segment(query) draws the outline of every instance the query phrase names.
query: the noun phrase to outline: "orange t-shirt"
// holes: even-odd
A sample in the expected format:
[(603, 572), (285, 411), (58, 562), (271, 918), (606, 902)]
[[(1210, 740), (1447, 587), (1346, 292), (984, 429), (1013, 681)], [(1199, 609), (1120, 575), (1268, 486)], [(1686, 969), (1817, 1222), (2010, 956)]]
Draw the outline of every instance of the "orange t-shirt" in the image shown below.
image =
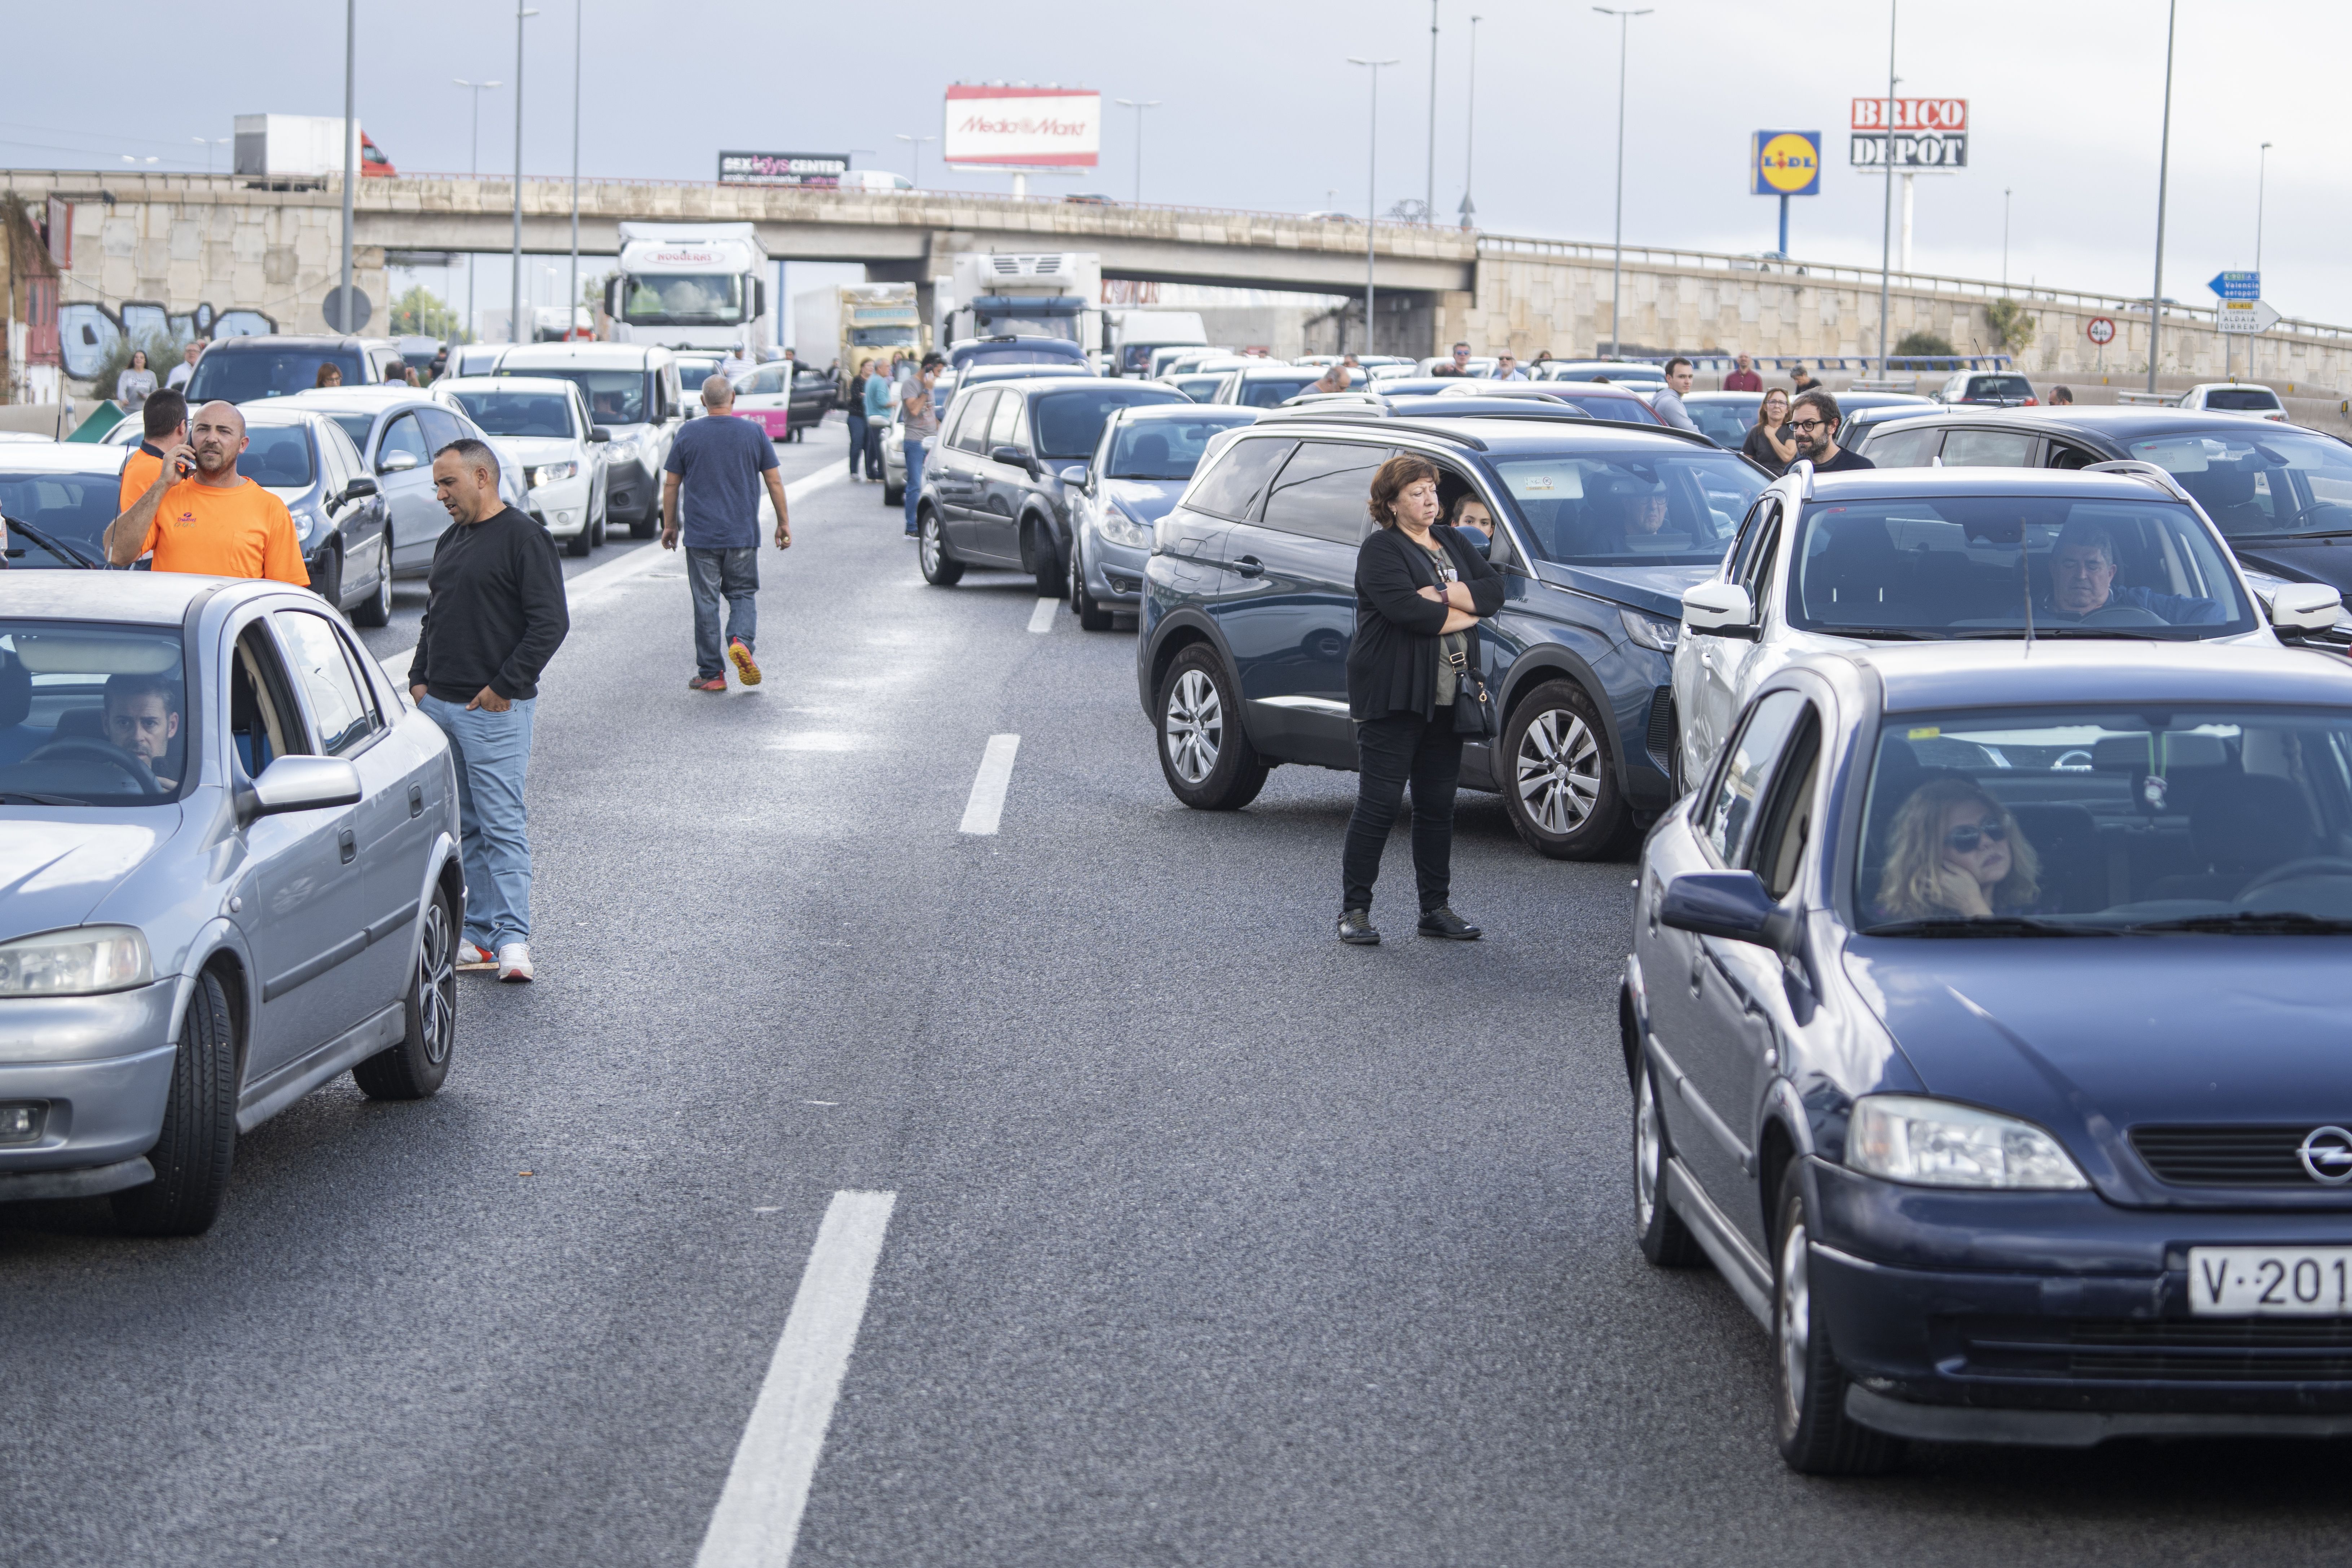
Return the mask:
[(247, 578), (266, 578), (307, 586), (310, 580), (287, 506), (265, 487), (248, 479), (234, 489), (204, 485), (193, 478), (178, 481), (164, 491), (142, 549), (153, 552), (152, 570)]
[(145, 493), (162, 467), (162, 458), (148, 453), (143, 443), (133, 448), (121, 471), (117, 514), (128, 510)]

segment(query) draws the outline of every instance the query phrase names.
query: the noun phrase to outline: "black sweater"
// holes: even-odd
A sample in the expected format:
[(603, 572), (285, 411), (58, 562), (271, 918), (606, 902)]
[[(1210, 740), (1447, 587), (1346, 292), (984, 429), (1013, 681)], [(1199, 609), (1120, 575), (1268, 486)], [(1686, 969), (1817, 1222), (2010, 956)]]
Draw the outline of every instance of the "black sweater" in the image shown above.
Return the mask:
[(535, 698), (540, 675), (568, 633), (568, 605), (555, 544), (540, 523), (509, 506), (474, 525), (453, 524), (440, 536), (430, 572), (426, 610), (410, 667), (410, 685), (424, 684), (428, 695), (462, 705), (486, 687), (510, 701)]
[[(1356, 632), (1347, 658), (1350, 716), (1360, 721), (1379, 719), (1401, 710), (1433, 717), (1437, 660), (1447, 606), (1418, 595), (1418, 587), (1437, 584), (1434, 565), (1422, 547), (1396, 529), (1381, 529), (1368, 537), (1360, 548), (1355, 581), (1358, 596)], [(1504, 580), (1475, 545), (1451, 528), (1440, 526), (1430, 531), (1447, 552), (1480, 616), (1498, 611), (1504, 598)], [(1478, 633), (1475, 625), (1465, 632), (1472, 667), (1477, 667)]]

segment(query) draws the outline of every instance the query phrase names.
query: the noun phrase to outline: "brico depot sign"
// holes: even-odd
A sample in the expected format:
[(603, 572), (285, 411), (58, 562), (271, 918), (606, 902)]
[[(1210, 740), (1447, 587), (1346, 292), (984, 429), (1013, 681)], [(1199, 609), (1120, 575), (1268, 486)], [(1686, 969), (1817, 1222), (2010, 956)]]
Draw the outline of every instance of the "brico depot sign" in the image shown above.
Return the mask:
[(1959, 170), (1968, 167), (1969, 101), (1964, 99), (1916, 98), (1856, 98), (1852, 100), (1850, 163), (1853, 167), (1875, 171), (1890, 166), (1900, 172)]
[(1013, 170), (1090, 169), (1098, 164), (1101, 99), (1093, 89), (998, 86), (953, 85), (947, 89), (942, 150), (946, 163), (957, 168)]

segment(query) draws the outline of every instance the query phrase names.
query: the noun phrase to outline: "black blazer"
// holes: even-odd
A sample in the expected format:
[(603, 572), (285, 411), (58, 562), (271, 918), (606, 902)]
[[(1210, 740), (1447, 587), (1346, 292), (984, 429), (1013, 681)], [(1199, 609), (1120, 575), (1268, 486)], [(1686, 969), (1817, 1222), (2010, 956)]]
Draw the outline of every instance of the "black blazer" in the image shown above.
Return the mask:
[[(1437, 662), (1447, 606), (1419, 596), (1417, 588), (1437, 584), (1433, 562), (1401, 530), (1382, 528), (1369, 536), (1360, 547), (1355, 580), (1358, 600), (1356, 629), (1348, 658), (1348, 688), (1351, 717), (1360, 721), (1403, 710), (1433, 718)], [(1438, 526), (1430, 531), (1448, 553), (1480, 616), (1494, 615), (1504, 602), (1504, 580), (1476, 546), (1449, 527)], [(1478, 634), (1475, 625), (1465, 632), (1474, 668), (1477, 658)]]

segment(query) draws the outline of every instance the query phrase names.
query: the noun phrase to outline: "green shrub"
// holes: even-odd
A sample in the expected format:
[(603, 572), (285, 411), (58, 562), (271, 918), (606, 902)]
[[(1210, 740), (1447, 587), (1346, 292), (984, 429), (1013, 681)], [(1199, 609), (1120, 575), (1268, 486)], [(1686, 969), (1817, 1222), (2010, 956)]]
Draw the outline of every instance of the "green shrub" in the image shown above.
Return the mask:
[(1951, 357), (1957, 352), (1948, 339), (1927, 330), (1915, 330), (1899, 340), (1894, 352), (1896, 356), (1914, 357)]
[(2031, 345), (2035, 335), (2037, 323), (2023, 306), (2015, 300), (2004, 299), (1990, 302), (1986, 308), (1986, 318), (1995, 342), (2000, 347), (2012, 354), (2021, 353)]

